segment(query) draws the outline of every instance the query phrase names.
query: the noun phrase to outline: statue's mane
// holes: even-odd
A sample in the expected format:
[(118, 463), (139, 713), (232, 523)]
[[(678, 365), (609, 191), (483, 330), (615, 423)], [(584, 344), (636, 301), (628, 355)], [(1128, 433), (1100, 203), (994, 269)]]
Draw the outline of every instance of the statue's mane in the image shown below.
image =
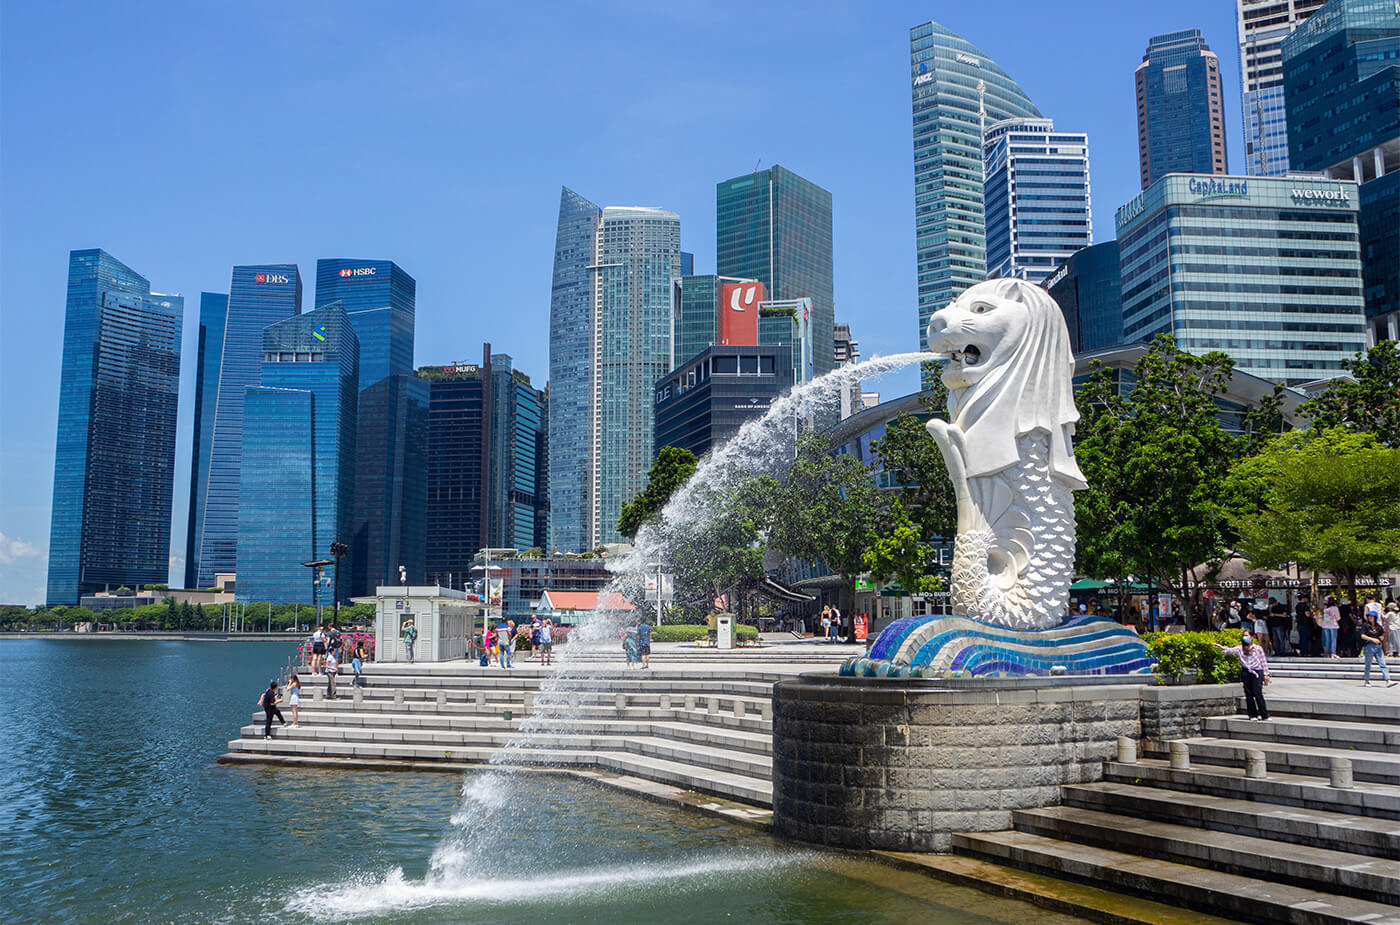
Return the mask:
[(989, 280), (970, 288), (959, 298), (1019, 302), (1027, 311), (1027, 327), (1020, 341), (1001, 363), (987, 370), (974, 386), (949, 391), (949, 420), (965, 433), (968, 477), (991, 475), (1019, 462), (1017, 438), (1034, 430), (1045, 430), (1050, 436), (1050, 473), (1076, 490), (1087, 486), (1073, 456), (1071, 440), (1078, 416), (1072, 389), (1074, 362), (1064, 318), (1057, 305), (1045, 291), (1021, 279)]

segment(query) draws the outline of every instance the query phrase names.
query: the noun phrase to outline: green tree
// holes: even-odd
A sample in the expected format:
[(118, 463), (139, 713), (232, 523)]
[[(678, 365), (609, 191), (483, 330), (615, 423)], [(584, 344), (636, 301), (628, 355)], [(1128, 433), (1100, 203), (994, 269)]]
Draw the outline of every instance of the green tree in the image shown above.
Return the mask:
[(889, 523), (890, 501), (876, 486), (871, 470), (848, 454), (833, 454), (827, 436), (809, 431), (797, 439), (797, 454), (782, 489), (775, 494), (769, 536), (770, 542), (786, 554), (811, 561), (820, 561), (843, 578), (848, 594), (847, 601), (854, 601), (855, 579), (865, 568), (864, 552)]
[(864, 567), (877, 579), (895, 578), (907, 593), (925, 593), (941, 590), (943, 583), (940, 577), (929, 574), (933, 567), (935, 549), (924, 537), (924, 529), (915, 521), (902, 503), (893, 500), (888, 506), (888, 517), (883, 527), (871, 538), (861, 557)]
[(1260, 499), (1257, 509), (1234, 517), (1239, 533), (1238, 549), (1255, 565), (1278, 568), (1293, 562), (1316, 572), (1330, 574), (1345, 581), (1354, 602), (1357, 576), (1376, 575), (1400, 566), (1400, 448), (1388, 448), (1374, 435), (1344, 428), (1314, 428), (1277, 437), (1260, 455), (1241, 460), (1230, 473), (1236, 492)]
[(632, 539), (644, 523), (652, 519), (660, 512), (672, 495), (690, 479), (699, 463), (697, 457), (689, 450), (673, 447), (665, 447), (658, 454), (649, 472), (647, 485), (635, 498), (623, 504), (618, 522), (618, 530), (625, 538)]
[(1177, 350), (1173, 337), (1159, 336), (1135, 365), (1130, 383), (1122, 385), (1112, 370), (1097, 369), (1077, 396), (1081, 419), (1077, 427), (1076, 455), (1089, 487), (1076, 493), (1077, 562), (1080, 572), (1121, 583), (1130, 575), (1163, 583), (1195, 609), (1199, 589), (1190, 572), (1195, 565), (1221, 559), (1233, 538), (1229, 515), (1236, 501), (1228, 482), (1228, 471), (1242, 444), (1222, 428), (1214, 398), (1225, 392), (1234, 369), (1231, 357), (1215, 351), (1199, 357)]
[[(865, 553), (865, 566), (877, 578), (895, 577), (902, 588), (911, 593), (939, 590), (943, 583), (934, 573), (937, 541), (952, 537), (956, 530), (956, 497), (940, 451), (925, 425), (927, 416), (900, 414), (888, 423), (883, 437), (871, 446), (884, 470), (879, 479), (894, 496), (886, 526), (875, 535)], [(920, 397), (931, 415), (946, 416), (939, 398), (946, 404), (946, 391), (939, 382), (937, 388)]]
[(670, 567), (675, 570), (677, 599), (684, 603), (703, 604), (707, 610), (712, 599), (727, 594), (737, 603), (739, 618), (753, 617), (757, 611), (759, 590), (766, 573), (763, 567), (766, 531), (771, 523), (778, 483), (769, 476), (756, 476), (732, 487), (697, 486), (693, 501), (707, 513), (691, 521), (670, 526), (666, 546), (671, 555)]
[(1300, 410), (1311, 417), (1313, 425), (1324, 428), (1342, 427), (1372, 433), (1383, 446), (1393, 448), (1400, 447), (1400, 346), (1394, 341), (1382, 341), (1368, 351), (1343, 362), (1351, 377), (1334, 379), (1323, 393), (1301, 406)]

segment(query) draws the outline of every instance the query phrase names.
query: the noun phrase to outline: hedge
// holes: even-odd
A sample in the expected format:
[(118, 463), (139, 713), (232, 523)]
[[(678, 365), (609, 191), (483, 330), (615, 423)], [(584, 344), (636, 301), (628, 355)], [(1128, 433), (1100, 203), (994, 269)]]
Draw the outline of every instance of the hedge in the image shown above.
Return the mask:
[(1188, 672), (1195, 672), (1197, 683), (1216, 684), (1232, 683), (1239, 680), (1240, 662), (1234, 655), (1220, 652), (1214, 645), (1236, 646), (1240, 644), (1242, 631), (1236, 629), (1216, 632), (1148, 633), (1143, 637), (1158, 663), (1157, 674), (1176, 678)]
[[(693, 642), (707, 639), (712, 632), (708, 626), (687, 624), (668, 624), (652, 628), (652, 640), (658, 642)], [(755, 627), (745, 624), (737, 624), (735, 628), (735, 640), (740, 643), (757, 643), (759, 634)]]

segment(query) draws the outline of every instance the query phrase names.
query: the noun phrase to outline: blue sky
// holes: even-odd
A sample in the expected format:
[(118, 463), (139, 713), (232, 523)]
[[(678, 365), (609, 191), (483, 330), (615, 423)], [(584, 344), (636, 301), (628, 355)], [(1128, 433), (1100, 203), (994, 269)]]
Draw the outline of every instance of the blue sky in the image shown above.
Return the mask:
[[(917, 349), (908, 29), (932, 18), (966, 37), (1007, 70), (1060, 129), (1089, 133), (1096, 241), (1113, 238), (1113, 210), (1139, 191), (1132, 74), (1151, 34), (1198, 26), (1222, 60), (1231, 169), (1243, 169), (1233, 0), (1183, 0), (1170, 4), (1083, 2), (912, 3), (654, 2), (497, 4), (406, 2), (79, 3), (0, 0), (0, 603), (42, 601), (45, 581), (67, 259), (69, 250), (101, 246), (149, 278), (155, 290), (186, 295), (184, 366), (172, 552), (183, 554), (198, 292), (226, 290), (234, 263), (296, 262), (310, 309), (318, 256), (393, 258), (418, 280), (416, 363), (474, 360), (487, 340), (542, 384), (548, 369), (547, 323), (554, 228), (561, 183), (602, 204), (661, 206), (681, 214), (683, 247), (695, 253), (697, 273), (714, 270), (714, 183), (777, 162), (826, 187), (834, 194), (836, 319), (851, 324), (864, 356)], [(889, 398), (917, 387), (909, 371), (870, 385)]]

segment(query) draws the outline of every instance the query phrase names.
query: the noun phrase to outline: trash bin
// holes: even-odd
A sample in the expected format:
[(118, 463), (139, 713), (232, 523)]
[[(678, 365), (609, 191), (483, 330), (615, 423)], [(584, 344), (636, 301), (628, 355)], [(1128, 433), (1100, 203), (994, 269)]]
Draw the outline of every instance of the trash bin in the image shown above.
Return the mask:
[(716, 647), (722, 649), (733, 649), (734, 643), (733, 616), (728, 614), (719, 614), (716, 619)]

